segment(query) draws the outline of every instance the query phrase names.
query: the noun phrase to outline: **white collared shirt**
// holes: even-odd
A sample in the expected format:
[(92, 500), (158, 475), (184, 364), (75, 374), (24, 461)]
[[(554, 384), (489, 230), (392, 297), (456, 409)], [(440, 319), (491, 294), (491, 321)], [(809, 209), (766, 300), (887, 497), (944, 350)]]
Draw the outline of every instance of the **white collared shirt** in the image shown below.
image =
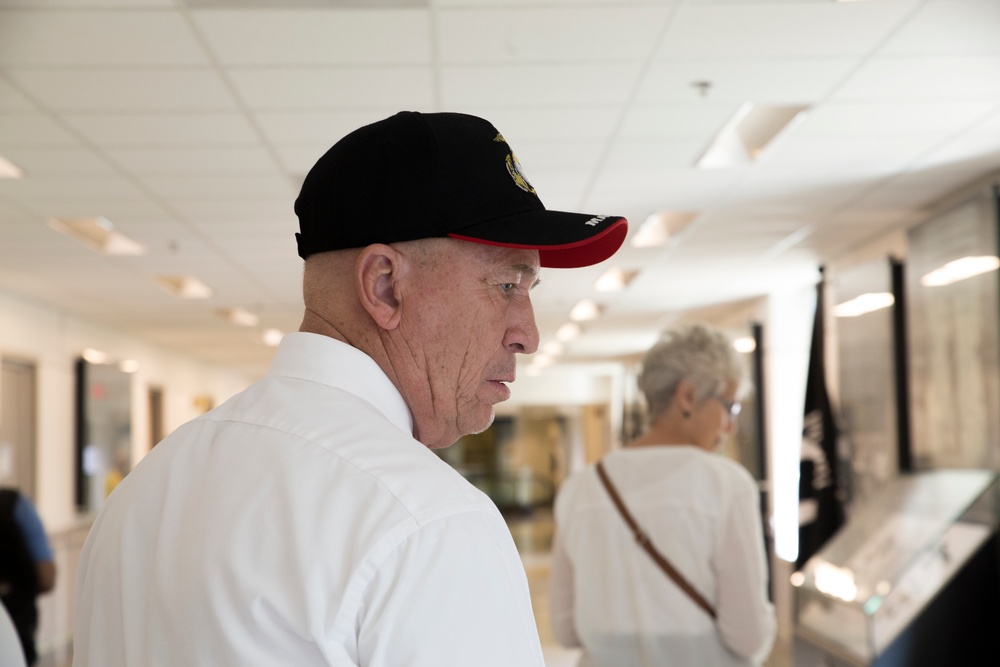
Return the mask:
[(344, 344), (316, 334), (293, 333), (284, 337), (267, 376), (214, 410), (179, 428), (145, 457), (112, 494), (89, 535), (80, 560), (75, 614), (74, 667), (234, 665), (492, 666), (543, 665), (525, 574), (507, 527), (494, 504), (412, 436), (411, 416), (400, 394), (371, 358)]
[(606, 667), (727, 667), (760, 663), (771, 649), (776, 631), (775, 611), (767, 596), (767, 575), (757, 488), (748, 472), (734, 461), (692, 446), (653, 446), (615, 451), (605, 458), (605, 469), (630, 513), (658, 549), (717, 610), (717, 622), (698, 607), (640, 547), (591, 466), (568, 479), (559, 490), (555, 509), (556, 527), (551, 580), (551, 613), (555, 635), (563, 644), (584, 647), (583, 665)]

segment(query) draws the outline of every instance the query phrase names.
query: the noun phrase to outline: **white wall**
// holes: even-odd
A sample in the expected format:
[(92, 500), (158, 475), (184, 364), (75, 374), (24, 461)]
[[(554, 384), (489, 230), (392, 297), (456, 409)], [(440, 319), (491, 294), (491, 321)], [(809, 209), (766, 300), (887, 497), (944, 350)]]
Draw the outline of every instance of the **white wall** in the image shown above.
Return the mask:
[(118, 359), (134, 359), (140, 366), (133, 379), (132, 461), (137, 462), (148, 450), (149, 419), (147, 393), (150, 384), (162, 387), (164, 394), (164, 428), (167, 433), (198, 414), (193, 400), (195, 396), (210, 395), (217, 405), (243, 388), (253, 379), (240, 373), (203, 363), (180, 354), (150, 345), (140, 340), (67, 313), (0, 291), (0, 355), (20, 358), (33, 362), (37, 370), (37, 438), (35, 502), (48, 531), (56, 532), (76, 524), (79, 519), (75, 507), (74, 477), (75, 445), (74, 409), (74, 363), (84, 348), (96, 348)]

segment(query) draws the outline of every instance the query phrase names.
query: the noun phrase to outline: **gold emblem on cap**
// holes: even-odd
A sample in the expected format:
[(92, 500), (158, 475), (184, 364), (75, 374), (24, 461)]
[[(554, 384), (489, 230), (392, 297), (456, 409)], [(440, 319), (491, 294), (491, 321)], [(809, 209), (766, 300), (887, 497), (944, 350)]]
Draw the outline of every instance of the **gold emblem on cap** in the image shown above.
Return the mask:
[(506, 156), (506, 163), (507, 169), (517, 186), (529, 193), (537, 195), (535, 190), (528, 181), (525, 176), (519, 162), (512, 152)]
[[(506, 168), (517, 186), (523, 190), (537, 196), (536, 191), (527, 179), (519, 162), (512, 151), (505, 156)], [(507, 144), (505, 139), (499, 131), (493, 140), (494, 142)]]

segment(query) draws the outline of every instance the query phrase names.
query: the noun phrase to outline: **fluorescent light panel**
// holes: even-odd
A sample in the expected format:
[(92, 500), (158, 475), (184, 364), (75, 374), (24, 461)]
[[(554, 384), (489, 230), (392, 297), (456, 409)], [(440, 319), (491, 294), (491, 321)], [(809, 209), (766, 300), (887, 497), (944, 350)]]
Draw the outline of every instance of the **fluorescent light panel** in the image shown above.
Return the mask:
[(637, 274), (637, 271), (626, 271), (616, 267), (611, 267), (604, 272), (597, 280), (594, 285), (595, 290), (599, 292), (614, 292), (623, 290)]
[(890, 293), (882, 292), (880, 293), (866, 293), (852, 299), (844, 302), (834, 307), (833, 312), (836, 317), (857, 317), (872, 312), (886, 308), (894, 304), (894, 296)]
[(102, 216), (79, 218), (50, 218), (48, 224), (51, 228), (69, 237), (93, 251), (101, 254), (112, 255), (142, 255), (146, 253), (146, 247), (133, 239), (116, 230), (114, 224)]
[(926, 274), (919, 279), (923, 286), (944, 286), (988, 272), (1000, 269), (1000, 258), (993, 256), (968, 256), (948, 263)]
[(596, 319), (600, 314), (600, 309), (598, 305), (592, 301), (588, 300), (581, 300), (570, 310), (570, 318), (574, 321), (586, 321)]
[(555, 336), (558, 341), (567, 342), (576, 338), (582, 333), (582, 329), (580, 325), (574, 322), (568, 322), (560, 326), (557, 330)]
[(269, 347), (275, 347), (279, 345), (285, 334), (280, 330), (273, 328), (268, 328), (263, 331), (262, 338), (265, 345)]
[(726, 124), (709, 147), (696, 162), (696, 166), (701, 169), (731, 168), (748, 165), (757, 160), (764, 154), (765, 149), (775, 141), (779, 135), (786, 133), (804, 119), (808, 106), (767, 106), (744, 103)]
[(19, 179), (23, 178), (24, 173), (22, 169), (17, 166), (2, 155), (0, 155), (0, 179)]
[(240, 307), (232, 307), (234, 308), (222, 309), (218, 311), (219, 316), (231, 323), (238, 326), (251, 327), (255, 327), (259, 322), (258, 316), (244, 308)]
[(186, 275), (159, 275), (154, 279), (157, 284), (171, 294), (179, 298), (188, 299), (205, 299), (212, 296), (212, 289), (196, 278)]
[(565, 350), (565, 345), (561, 341), (555, 340), (546, 342), (542, 347), (542, 352), (545, 354), (553, 357), (561, 355)]
[(656, 247), (665, 245), (697, 217), (697, 212), (681, 211), (663, 211), (650, 214), (639, 227), (631, 241), (632, 246), (638, 248)]

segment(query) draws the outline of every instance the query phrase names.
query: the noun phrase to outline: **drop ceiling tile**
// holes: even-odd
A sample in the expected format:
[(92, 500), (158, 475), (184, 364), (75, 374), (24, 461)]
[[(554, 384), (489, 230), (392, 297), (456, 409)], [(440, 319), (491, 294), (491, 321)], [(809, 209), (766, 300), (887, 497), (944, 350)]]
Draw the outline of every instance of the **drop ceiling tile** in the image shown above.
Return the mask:
[(623, 110), (621, 105), (608, 103), (604, 100), (594, 100), (588, 105), (561, 106), (545, 107), (527, 100), (524, 106), (514, 107), (499, 105), (463, 105), (460, 111), (487, 119), (499, 130), (517, 151), (523, 141), (534, 140), (556, 140), (567, 139), (585, 141), (602, 141), (613, 133)]
[(942, 100), (963, 101), (1000, 101), (1000, 56), (893, 57), (878, 57), (866, 63), (833, 95), (832, 99), (838, 101), (894, 101), (898, 103), (913, 101), (933, 102)]
[(938, 146), (928, 153), (921, 156), (914, 168), (925, 169), (940, 167), (965, 167), (980, 171), (1000, 168), (1000, 122), (991, 120)]
[(15, 113), (0, 113), (0, 147), (6, 149), (11, 146), (18, 147), (80, 147), (80, 142), (73, 134), (51, 118), (34, 113), (13, 112)]
[(135, 261), (142, 263), (149, 256), (161, 257), (170, 255), (187, 256), (194, 254), (203, 255), (208, 253), (206, 244), (211, 240), (204, 237), (199, 228), (165, 217), (158, 219), (137, 219), (116, 217), (113, 221), (119, 230), (147, 246), (150, 252)]
[(132, 173), (138, 175), (189, 174), (240, 174), (279, 175), (279, 170), (271, 154), (262, 148), (220, 147), (190, 147), (173, 149), (169, 148), (156, 148), (112, 149), (107, 151), (108, 157)]
[(965, 184), (942, 178), (928, 179), (918, 174), (911, 177), (901, 176), (884, 186), (870, 192), (858, 200), (857, 207), (881, 209), (905, 208), (912, 209), (922, 207), (929, 207), (950, 195)]
[(161, 219), (165, 214), (164, 210), (155, 202), (138, 193), (109, 197), (105, 195), (52, 198), (36, 197), (23, 199), (22, 204), (26, 207), (40, 220), (44, 220), (51, 216), (56, 217), (82, 217), (99, 215), (107, 218), (116, 224), (133, 219), (147, 219), (157, 216)]
[(706, 143), (714, 136), (737, 111), (741, 104), (732, 102), (722, 102), (718, 103), (706, 99), (682, 104), (647, 106), (633, 105), (628, 108), (618, 134), (621, 139), (662, 139), (703, 138)]
[(166, 65), (207, 65), (209, 61), (196, 36), (192, 33), (180, 12), (155, 10), (135, 11), (89, 9), (78, 11), (34, 11), (0, 10), (0, 22), (4, 27), (4, 38), (0, 43), (0, 66), (17, 67), (73, 67), (103, 65), (116, 66), (128, 63), (133, 66)]
[(708, 146), (708, 141), (699, 138), (689, 139), (655, 140), (618, 140), (609, 151), (604, 169), (630, 171), (637, 170), (659, 170), (692, 168), (695, 162)]
[(320, 157), (332, 146), (333, 141), (329, 144), (325, 143), (312, 145), (307, 147), (296, 148), (276, 147), (275, 151), (282, 166), (292, 179), (296, 189), (300, 188), (305, 176)]
[(218, 73), (208, 69), (101, 69), (79, 70), (57, 69), (10, 69), (8, 75), (47, 108), (61, 112), (106, 111), (110, 112), (141, 111), (155, 112), (176, 111), (196, 112), (203, 111), (226, 111), (235, 109), (235, 102)]
[(12, 200), (25, 202), (79, 198), (94, 200), (135, 197), (141, 194), (132, 183), (122, 178), (115, 177), (63, 176), (38, 177), (16, 180), (0, 179), (0, 196), (6, 197)]
[(359, 68), (298, 68), (242, 69), (231, 71), (231, 77), (242, 100), (256, 112), (288, 110), (309, 111), (320, 109), (340, 110), (395, 106), (397, 109), (428, 110), (433, 103), (433, 86), (430, 66), (412, 66)]
[(760, 160), (769, 166), (781, 168), (820, 169), (824, 170), (846, 168), (853, 170), (863, 168), (884, 169), (886, 173), (906, 166), (940, 143), (944, 138), (938, 134), (921, 133), (917, 134), (900, 134), (797, 137), (792, 136), (768, 149)]
[(125, 9), (140, 8), (174, 7), (176, 4), (175, 0), (0, 0), (0, 7), (6, 8), (23, 9), (29, 8), (34, 9), (44, 8), (49, 9), (85, 8), (121, 8)]
[(65, 114), (64, 120), (91, 143), (107, 148), (120, 147), (133, 147), (228, 146), (257, 144), (258, 140), (252, 126), (243, 115), (236, 113), (179, 113), (173, 114), (155, 113), (133, 114), (109, 113), (86, 115)]
[(575, 171), (589, 171), (597, 164), (602, 152), (602, 144), (594, 141), (555, 141), (534, 140), (519, 142), (515, 150), (516, 155), (530, 181), (535, 170), (549, 171), (565, 169), (571, 169)]
[(16, 88), (0, 76), (0, 113), (11, 111), (30, 111), (36, 109), (35, 105)]
[(237, 176), (207, 174), (200, 176), (181, 176), (149, 175), (140, 177), (143, 183), (154, 192), (172, 202), (184, 199), (195, 199), (204, 198), (217, 199), (221, 198), (226, 199), (241, 196), (288, 196), (291, 200), (295, 195), (288, 180), (278, 176), (266, 176), (255, 174), (248, 174)]
[(442, 10), (437, 13), (437, 31), (440, 61), (446, 65), (518, 63), (599, 62), (645, 60), (654, 48), (662, 26), (671, 11), (667, 7), (618, 5), (614, 7), (580, 7), (573, 9), (570, 18), (565, 7), (539, 7)]
[(918, 0), (898, 0), (894, 2), (800, 4), (759, 4), (743, 6), (729, 4), (690, 6), (681, 6), (671, 22), (658, 57), (663, 58), (747, 57), (752, 58), (780, 56), (813, 57), (863, 56), (879, 45), (886, 33), (907, 17)]
[(4, 232), (12, 226), (22, 224), (32, 218), (25, 211), (0, 197), (0, 233)]
[[(635, 101), (640, 104), (690, 103), (703, 99), (716, 103), (741, 103), (749, 101), (759, 104), (811, 104), (828, 96), (855, 65), (854, 59), (740, 59), (712, 59), (684, 61), (658, 61), (651, 65), (638, 90)], [(702, 81), (712, 82), (707, 97), (702, 97), (694, 83)]]
[[(513, 8), (527, 8), (533, 5), (532, 0), (431, 0), (434, 6), (440, 8), (494, 8), (498, 6), (509, 6)], [(672, 5), (682, 0), (610, 0), (559, 0), (549, 0), (544, 4), (565, 8), (568, 12), (577, 7), (586, 7), (592, 5), (612, 5), (617, 4), (640, 5)]]
[(381, 110), (342, 111), (333, 109), (309, 112), (263, 112), (254, 114), (254, 118), (268, 141), (279, 147), (299, 147), (303, 144), (312, 145), (316, 144), (330, 146), (345, 135), (358, 128), (391, 116), (401, 110), (393, 106), (387, 106)]
[(552, 170), (530, 167), (527, 172), (529, 180), (535, 188), (540, 198), (546, 207), (552, 210), (572, 211), (578, 209), (581, 201), (586, 191), (591, 175), (588, 171), (557, 169)]
[(946, 54), (955, 55), (1000, 54), (1000, 41), (996, 38), (1000, 30), (1000, 4), (992, 0), (949, 0), (940, 2), (928, 2), (897, 31), (881, 49), (881, 53), (887, 55), (917, 55)]
[(117, 173), (112, 165), (100, 155), (88, 149), (65, 148), (24, 148), (15, 146), (4, 149), (4, 156), (16, 164), (24, 170), (26, 178), (67, 175), (115, 176)]
[[(239, 66), (265, 64), (270, 66), (350, 64), (403, 64), (430, 63), (431, 57), (429, 12), (424, 9), (392, 9), (383, 7), (374, 9), (280, 10), (193, 10), (191, 15), (212, 52), (222, 64)], [(260, 39), (260, 35), (267, 35), (269, 39)]]
[(903, 134), (926, 133), (938, 136), (945, 136), (955, 133), (957, 128), (962, 128), (979, 122), (998, 108), (996, 102), (956, 101), (941, 100), (918, 103), (863, 103), (831, 102), (812, 109), (795, 129), (795, 134), (800, 137), (817, 136), (833, 136)]
[(284, 194), (264, 198), (260, 195), (237, 197), (226, 200), (182, 200), (171, 202), (172, 207), (184, 215), (189, 220), (196, 224), (232, 221), (263, 222), (283, 225), (287, 221), (296, 225), (297, 231), (297, 223), (293, 208), (294, 195)]
[(460, 110), (467, 106), (489, 104), (517, 107), (529, 102), (543, 106), (592, 104), (597, 95), (603, 103), (618, 104), (628, 99), (639, 71), (638, 64), (597, 64), (583, 65), (551, 65), (482, 67), (448, 66), (441, 68), (440, 81), (442, 102), (445, 108)]
[[(698, 171), (691, 169), (665, 169), (661, 170), (616, 170), (604, 172), (600, 174), (587, 198), (587, 205), (594, 210), (618, 211), (633, 207), (643, 208), (645, 215), (657, 210), (698, 211), (712, 206), (720, 201), (743, 175), (737, 170)], [(635, 219), (636, 225), (643, 220)]]

